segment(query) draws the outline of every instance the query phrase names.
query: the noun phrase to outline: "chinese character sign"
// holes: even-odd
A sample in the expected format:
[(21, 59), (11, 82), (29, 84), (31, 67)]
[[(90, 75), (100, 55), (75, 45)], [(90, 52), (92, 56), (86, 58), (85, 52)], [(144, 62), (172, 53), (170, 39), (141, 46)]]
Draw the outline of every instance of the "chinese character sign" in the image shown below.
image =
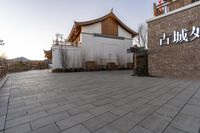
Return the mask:
[(200, 38), (200, 27), (196, 27), (194, 25), (191, 30), (186, 29), (182, 29), (179, 31), (175, 31), (171, 34), (169, 34), (163, 33), (162, 37), (160, 39), (160, 45), (171, 44), (169, 43), (173, 44), (171, 43), (179, 44), (183, 42), (190, 42), (198, 38)]
[(170, 44), (170, 38), (171, 34), (167, 35), (164, 33), (163, 34), (162, 38), (160, 38), (160, 45), (166, 44)]

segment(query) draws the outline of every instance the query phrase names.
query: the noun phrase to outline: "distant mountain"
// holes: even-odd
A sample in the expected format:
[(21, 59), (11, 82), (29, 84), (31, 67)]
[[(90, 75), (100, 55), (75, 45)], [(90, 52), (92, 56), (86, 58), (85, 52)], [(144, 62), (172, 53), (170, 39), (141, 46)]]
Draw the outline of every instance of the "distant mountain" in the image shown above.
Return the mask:
[(10, 60), (17, 61), (24, 61), (22, 62), (30, 61), (30, 60), (24, 57), (16, 57), (18, 58), (14, 58)]

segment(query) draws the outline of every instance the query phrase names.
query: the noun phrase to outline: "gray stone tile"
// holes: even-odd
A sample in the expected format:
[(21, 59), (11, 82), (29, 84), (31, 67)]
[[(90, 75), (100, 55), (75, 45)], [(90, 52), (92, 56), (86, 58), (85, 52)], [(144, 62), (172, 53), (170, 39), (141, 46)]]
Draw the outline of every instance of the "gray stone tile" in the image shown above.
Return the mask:
[(174, 96), (175, 96), (179, 94), (184, 88), (177, 87), (172, 90), (167, 93)]
[(107, 99), (99, 100), (91, 103), (96, 106), (100, 106), (108, 104), (111, 104), (112, 100), (109, 98), (105, 98)]
[(59, 112), (61, 113), (51, 115), (46, 117), (43, 117), (43, 118), (32, 121), (31, 120), (31, 125), (33, 129), (39, 128), (43, 126), (47, 125), (51, 123), (59, 121), (70, 117), (70, 115), (66, 112)]
[(81, 113), (85, 111), (87, 111), (96, 107), (97, 106), (95, 106), (91, 104), (87, 104), (85, 105), (84, 105), (70, 109), (68, 111), (71, 115), (75, 115)]
[(71, 117), (67, 119), (62, 120), (55, 123), (59, 126), (60, 129), (66, 129), (78, 124), (80, 124), (80, 123), (85, 121), (93, 117), (94, 116), (88, 113), (82, 113)]
[(178, 112), (179, 110), (180, 112), (181, 107), (170, 104), (167, 104), (165, 105), (158, 110), (157, 109), (157, 113), (161, 115), (166, 117), (173, 118)]
[(8, 110), (9, 115), (11, 113), (15, 113), (16, 112), (25, 110), (34, 108), (42, 105), (38, 103), (35, 104), (25, 105), (21, 107), (22, 106), (18, 107), (12, 108)]
[(136, 108), (133, 112), (134, 112), (141, 115), (146, 116), (148, 116), (154, 112), (158, 109), (158, 107), (153, 105), (144, 104)]
[(191, 98), (188, 103), (188, 104), (193, 105), (200, 106), (200, 98)]
[(127, 133), (154, 133), (140, 126), (137, 126), (135, 127), (131, 130)]
[(15, 119), (9, 120), (6, 122), (6, 128), (8, 128), (18, 125), (25, 123), (30, 121), (30, 117), (26, 115), (27, 116), (23, 116)]
[[(193, 81), (172, 79), (143, 77), (138, 77), (126, 76), (130, 75), (131, 71), (94, 72), (76, 73), (50, 73), (46, 71), (32, 71), (21, 73), (10, 74), (11, 78), (8, 79), (9, 84), (8, 84), (0, 90), (0, 117), (6, 114), (8, 105), (9, 108), (6, 122), (9, 128), (9, 129), (30, 123), (33, 130), (40, 129), (49, 125), (57, 123), (63, 130), (72, 128), (78, 124), (83, 123), (86, 121), (94, 120), (91, 125), (90, 129), (94, 128), (97, 133), (107, 132), (110, 133), (126, 133), (130, 131), (139, 132), (150, 130), (153, 132), (160, 131), (165, 125), (165, 119), (171, 119), (178, 115), (172, 122), (170, 126), (165, 128), (168, 132), (178, 131), (192, 133), (197, 131), (199, 125), (199, 112), (200, 92), (199, 90), (195, 93), (200, 85), (198, 81)], [(120, 117), (110, 123), (107, 123), (106, 118), (101, 121), (96, 121), (93, 117), (97, 117), (110, 112)], [(156, 112), (161, 117), (152, 118), (148, 116)], [(184, 111), (184, 116), (179, 117), (178, 110), (184, 106), (181, 115)], [(145, 122), (146, 120), (146, 127), (141, 126), (139, 129), (137, 124)], [(89, 130), (85, 125), (81, 125), (86, 129)], [(8, 102), (8, 97), (10, 94), (9, 105)], [(158, 110), (157, 106), (162, 107)], [(102, 126), (98, 127), (97, 123)], [(170, 102), (165, 106), (166, 102)], [(190, 99), (193, 94), (195, 95)], [(150, 121), (154, 121), (151, 124)], [(72, 115), (71, 117), (68, 112)]]
[(92, 114), (97, 115), (107, 112), (116, 108), (116, 107), (110, 104), (106, 104), (108, 105), (102, 105), (104, 106), (97, 107), (88, 111), (88, 112)]
[(45, 111), (40, 111), (42, 112), (38, 112), (30, 115), (29, 114), (30, 120), (31, 121), (44, 117), (48, 115)]
[(198, 118), (194, 116), (182, 113), (179, 113), (181, 114), (177, 114), (179, 115), (172, 121), (171, 126), (176, 127), (174, 128), (180, 129), (186, 132), (193, 133), (198, 133), (200, 126), (200, 118)]
[(6, 115), (7, 111), (7, 106), (3, 106), (5, 107), (0, 107), (0, 117)]
[(50, 109), (55, 108), (58, 106), (56, 103), (52, 103), (52, 104), (45, 105), (37, 107), (30, 109), (27, 110), (27, 113), (30, 114), (38, 112), (43, 111)]
[(134, 99), (131, 97), (126, 97), (124, 98), (119, 100), (113, 103), (112, 104), (116, 106), (121, 106), (131, 101), (132, 100)]
[(50, 125), (45, 126), (32, 131), (31, 133), (58, 133), (60, 131), (58, 127), (54, 124), (50, 124)]
[(118, 129), (122, 132), (125, 133), (123, 132), (127, 132), (135, 126), (145, 118), (145, 117), (136, 113), (131, 112), (117, 120), (110, 124), (113, 126)]
[(155, 114), (152, 115), (146, 119), (141, 123), (140, 124), (141, 126), (153, 132), (154, 132), (158, 133), (163, 131), (169, 123), (170, 121), (171, 120), (167, 118), (155, 113)]
[(186, 103), (188, 99), (184, 99), (177, 98), (170, 100), (169, 104), (171, 104), (175, 106), (183, 107), (185, 103)]
[(124, 115), (129, 112), (135, 109), (137, 107), (132, 106), (128, 104), (121, 106), (113, 109), (109, 111), (115, 114), (120, 116)]
[(79, 125), (73, 127), (62, 132), (60, 133), (90, 133), (90, 131), (86, 128), (83, 126), (79, 124)]
[(167, 101), (173, 98), (175, 96), (173, 95), (168, 93), (163, 95), (159, 98), (166, 99)]
[(27, 115), (27, 113), (23, 111), (20, 111), (22, 112), (11, 114), (12, 115), (8, 115), (8, 119), (6, 120), (8, 120), (6, 124), (7, 129), (9, 127), (10, 127), (20, 124), (31, 121), (44, 117), (48, 115), (45, 111), (38, 112), (30, 115)]
[(1, 116), (0, 119), (0, 130), (3, 130), (5, 125), (5, 120), (6, 122), (5, 118), (6, 120), (6, 116)]
[(181, 130), (173, 127), (171, 126), (167, 127), (167, 129), (163, 132), (166, 133), (188, 133), (186, 132)]
[(199, 89), (193, 97), (196, 98), (200, 98), (200, 91)]
[(10, 128), (6, 129), (5, 132), (6, 133), (26, 133), (31, 131), (30, 124), (29, 123), (25, 123), (25, 124), (20, 125)]
[(18, 111), (20, 112), (16, 112), (11, 114), (7, 114), (7, 118), (5, 119), (9, 120), (14, 119), (27, 115), (26, 111)]
[(114, 109), (109, 112), (112, 112), (113, 113), (121, 116), (129, 112), (133, 111), (133, 110), (147, 102), (147, 100), (145, 99), (137, 99), (133, 101), (131, 101), (131, 102), (119, 107), (115, 108)]
[(91, 98), (89, 99), (81, 100), (73, 103), (77, 104), (75, 105), (81, 106), (82, 105), (91, 103), (96, 101), (96, 99), (95, 98)]
[(24, 102), (20, 101), (22, 102), (11, 104), (9, 104), (9, 109), (21, 106), (24, 106)]
[(200, 107), (198, 106), (190, 105), (186, 105), (181, 111), (181, 113), (184, 113), (198, 117), (200, 117)]
[(153, 100), (148, 103), (155, 106), (161, 106), (165, 104), (168, 100), (169, 99), (165, 99), (157, 98)]
[(118, 116), (114, 115), (113, 113), (107, 112), (105, 113), (100, 115), (96, 117), (93, 117), (93, 118), (83, 122), (82, 124), (92, 131), (98, 130), (97, 129), (102, 127), (116, 119)]
[(105, 126), (102, 128), (101, 128), (94, 132), (95, 133), (124, 133), (122, 132), (116, 128), (110, 125), (107, 125)]
[(47, 109), (48, 114), (52, 114), (60, 112), (65, 111), (72, 108), (76, 107), (76, 105), (72, 104), (65, 104), (67, 105), (63, 105), (55, 108), (49, 109)]

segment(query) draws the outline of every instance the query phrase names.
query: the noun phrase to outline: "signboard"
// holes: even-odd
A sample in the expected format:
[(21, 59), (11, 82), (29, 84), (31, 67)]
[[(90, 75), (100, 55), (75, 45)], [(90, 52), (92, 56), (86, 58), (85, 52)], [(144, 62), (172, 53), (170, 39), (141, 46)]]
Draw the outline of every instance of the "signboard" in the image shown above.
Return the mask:
[(162, 37), (160, 37), (160, 45), (163, 46), (161, 45), (176, 44), (180, 44), (184, 42), (190, 42), (196, 39), (200, 38), (200, 27), (197, 27), (193, 26), (191, 30), (187, 29), (182, 29), (179, 31), (173, 31), (173, 33), (169, 34), (163, 33)]

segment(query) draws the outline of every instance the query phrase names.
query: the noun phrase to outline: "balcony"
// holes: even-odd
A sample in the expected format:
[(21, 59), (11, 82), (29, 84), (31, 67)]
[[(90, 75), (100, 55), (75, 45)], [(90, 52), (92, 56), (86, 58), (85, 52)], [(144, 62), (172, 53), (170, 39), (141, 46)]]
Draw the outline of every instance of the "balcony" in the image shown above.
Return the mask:
[(154, 3), (154, 16), (157, 16), (168, 13), (169, 12), (185, 6), (195, 2), (200, 1), (200, 0), (164, 0), (164, 2), (161, 2), (163, 3), (156, 5), (158, 4)]

